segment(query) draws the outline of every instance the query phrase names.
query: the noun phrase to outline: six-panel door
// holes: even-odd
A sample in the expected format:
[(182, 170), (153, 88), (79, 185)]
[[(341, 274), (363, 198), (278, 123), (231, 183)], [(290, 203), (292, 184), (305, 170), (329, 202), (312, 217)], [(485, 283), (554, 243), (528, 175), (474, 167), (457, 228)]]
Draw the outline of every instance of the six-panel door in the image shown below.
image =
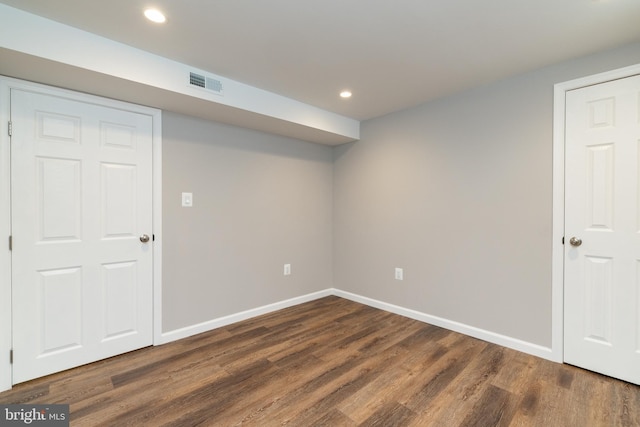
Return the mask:
[(142, 243), (139, 236), (152, 233), (152, 118), (146, 115), (52, 95), (13, 89), (11, 93), (12, 147), (12, 224), (13, 246), (12, 258), (14, 383), (20, 382), (146, 346), (152, 344), (152, 243)]
[(566, 362), (640, 385), (640, 174), (640, 75), (567, 92), (566, 104), (565, 227), (565, 264), (564, 357)]

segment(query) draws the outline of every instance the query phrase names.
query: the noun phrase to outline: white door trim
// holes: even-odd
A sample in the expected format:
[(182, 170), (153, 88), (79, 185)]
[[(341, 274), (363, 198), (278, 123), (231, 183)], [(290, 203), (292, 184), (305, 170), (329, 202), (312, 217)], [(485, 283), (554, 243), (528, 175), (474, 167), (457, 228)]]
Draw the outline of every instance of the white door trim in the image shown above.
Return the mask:
[(563, 350), (564, 340), (563, 328), (564, 324), (564, 246), (562, 242), (564, 231), (565, 209), (564, 210), (565, 196), (564, 192), (565, 182), (565, 98), (567, 91), (640, 74), (640, 64), (560, 83), (554, 85), (553, 141), (553, 197), (552, 202), (553, 208), (552, 231), (552, 360), (560, 363), (564, 361), (564, 354)]
[(10, 100), (9, 95), (9, 85), (4, 80), (0, 80), (0, 391), (10, 389), (12, 384), (12, 369), (10, 364), (9, 355), (11, 347), (12, 318), (11, 307), (11, 255), (8, 245), (8, 237), (10, 233), (10, 215), (11, 211), (10, 200), (10, 151), (8, 127)]
[(12, 369), (9, 358), (12, 343), (11, 284), (11, 253), (8, 246), (8, 237), (11, 232), (10, 177), (10, 139), (8, 133), (8, 124), (10, 117), (10, 91), (14, 88), (64, 96), (84, 102), (93, 103), (148, 115), (153, 118), (153, 135), (152, 139), (153, 161), (153, 232), (155, 239), (153, 246), (154, 255), (153, 276), (153, 344), (161, 344), (162, 330), (162, 199), (162, 131), (161, 110), (48, 86), (7, 77), (0, 76), (0, 391), (11, 389), (12, 383)]

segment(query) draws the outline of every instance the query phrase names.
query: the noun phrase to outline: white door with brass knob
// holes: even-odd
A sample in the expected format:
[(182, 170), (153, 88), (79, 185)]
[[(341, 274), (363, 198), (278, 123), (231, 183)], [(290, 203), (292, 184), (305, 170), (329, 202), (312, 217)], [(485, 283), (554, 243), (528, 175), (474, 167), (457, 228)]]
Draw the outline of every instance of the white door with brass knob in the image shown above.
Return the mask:
[(152, 344), (152, 252), (149, 236), (152, 232), (152, 116), (126, 110), (123, 103), (98, 105), (103, 100), (73, 94), (51, 90), (36, 91), (11, 89), (11, 112), (13, 132), (11, 140), (12, 231), (13, 239), (12, 263), (14, 384)]
[(569, 363), (640, 385), (640, 176), (639, 172), (640, 152), (640, 75), (567, 92), (566, 102), (565, 230), (565, 255), (564, 360)]

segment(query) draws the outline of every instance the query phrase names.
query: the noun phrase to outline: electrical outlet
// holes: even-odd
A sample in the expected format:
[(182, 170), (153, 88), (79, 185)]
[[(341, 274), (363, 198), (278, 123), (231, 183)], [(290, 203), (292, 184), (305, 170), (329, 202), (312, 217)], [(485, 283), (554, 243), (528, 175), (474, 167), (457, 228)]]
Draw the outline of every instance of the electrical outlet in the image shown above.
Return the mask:
[(395, 268), (395, 279), (398, 280), (403, 280), (403, 268)]
[(291, 264), (284, 264), (284, 275), (286, 276), (291, 275)]

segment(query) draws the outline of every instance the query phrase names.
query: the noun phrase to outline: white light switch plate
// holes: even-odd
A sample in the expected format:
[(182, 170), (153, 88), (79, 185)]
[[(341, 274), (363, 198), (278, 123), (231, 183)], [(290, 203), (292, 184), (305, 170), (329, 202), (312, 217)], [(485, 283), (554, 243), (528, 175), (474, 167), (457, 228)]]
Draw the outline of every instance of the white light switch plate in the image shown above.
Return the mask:
[(184, 192), (182, 194), (182, 207), (192, 207), (193, 205), (193, 195), (192, 193)]

